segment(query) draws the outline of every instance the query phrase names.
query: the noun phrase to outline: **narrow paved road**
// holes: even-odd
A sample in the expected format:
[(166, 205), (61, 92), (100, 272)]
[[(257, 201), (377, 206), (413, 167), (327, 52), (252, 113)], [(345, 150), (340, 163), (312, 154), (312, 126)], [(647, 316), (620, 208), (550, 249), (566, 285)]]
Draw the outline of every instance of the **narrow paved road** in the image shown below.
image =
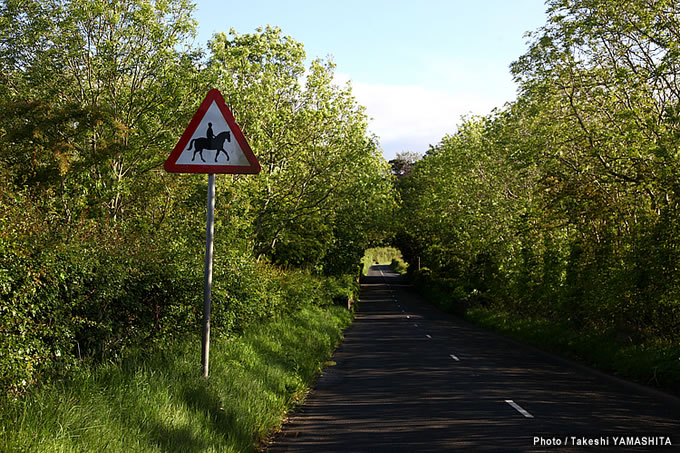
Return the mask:
[(355, 321), (345, 334), (345, 340), (334, 355), (335, 366), (327, 368), (301, 410), (292, 416), (270, 448), (270, 452), (431, 452), (464, 451), (476, 452), (566, 451), (680, 451), (680, 400), (595, 373), (472, 325), (435, 309), (406, 287), (387, 266), (374, 266), (362, 285), (361, 300)]

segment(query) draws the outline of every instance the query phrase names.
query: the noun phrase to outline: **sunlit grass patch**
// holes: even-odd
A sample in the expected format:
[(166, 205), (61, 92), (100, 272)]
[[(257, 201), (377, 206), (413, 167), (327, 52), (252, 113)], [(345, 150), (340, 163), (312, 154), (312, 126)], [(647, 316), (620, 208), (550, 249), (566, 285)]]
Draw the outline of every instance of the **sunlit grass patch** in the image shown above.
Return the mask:
[(188, 338), (151, 353), (128, 358), (125, 362), (78, 371), (69, 381), (51, 384), (20, 401), (6, 402), (0, 420), (0, 451), (80, 452), (84, 451), (157, 452), (211, 452), (252, 451), (257, 443), (278, 427), (286, 412), (300, 401), (341, 338), (341, 331), (349, 324), (351, 315), (341, 307), (307, 308), (257, 326), (235, 339), (215, 338), (211, 345), (211, 373), (208, 379), (200, 377), (200, 342), (198, 338)]

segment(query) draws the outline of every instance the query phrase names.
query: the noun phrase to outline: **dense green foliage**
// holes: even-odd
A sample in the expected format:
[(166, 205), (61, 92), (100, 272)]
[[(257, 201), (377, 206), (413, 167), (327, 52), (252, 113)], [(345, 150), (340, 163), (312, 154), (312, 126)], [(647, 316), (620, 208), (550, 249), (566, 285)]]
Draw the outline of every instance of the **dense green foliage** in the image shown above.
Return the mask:
[[(548, 0), (548, 24), (532, 34), (529, 49), (511, 68), (520, 88), (517, 100), (485, 117), (469, 118), (422, 157), (405, 152), (388, 164), (382, 159), (376, 138), (368, 132), (365, 113), (352, 96), (351, 86), (333, 83), (333, 62), (319, 59), (306, 64), (304, 46), (272, 26), (244, 35), (232, 30), (214, 35), (205, 50), (193, 47), (195, 25), (189, 0), (5, 0), (0, 6), (0, 393), (13, 399), (33, 384), (66, 375), (85, 362), (119, 358), (124, 351), (196, 334), (200, 317), (206, 185), (204, 176), (165, 174), (161, 165), (210, 87), (220, 89), (262, 165), (262, 173), (255, 176), (219, 176), (217, 182), (213, 331), (217, 337), (235, 335), (263, 320), (305, 307), (353, 298), (363, 250), (388, 240), (397, 199), (401, 200), (396, 244), (402, 251), (413, 279), (450, 310), (491, 309), (536, 326), (559, 326), (567, 336), (586, 334), (632, 348), (653, 345), (661, 350), (680, 341), (680, 86), (680, 14), (675, 1)], [(361, 264), (393, 261), (394, 251), (370, 250)]]
[(267, 28), (253, 35), (240, 35), (232, 30), (229, 35), (218, 34), (210, 44), (212, 55), (208, 68), (230, 104), (253, 148), (261, 151), (259, 158), (264, 170), (260, 178), (245, 178), (237, 182), (238, 192), (251, 194), (254, 228), (255, 253), (268, 255), (281, 264), (312, 265), (329, 273), (355, 273), (357, 264), (369, 242), (380, 238), (393, 203), (390, 193), (389, 167), (382, 157), (375, 138), (367, 134), (366, 119), (362, 107), (357, 106), (349, 86), (339, 87), (332, 83), (334, 64), (315, 59), (305, 73), (302, 45), (282, 36), (280, 30)]
[(403, 275), (407, 273), (408, 269), (408, 263), (404, 261), (402, 257), (396, 257), (398, 258), (393, 258), (390, 264), (390, 268), (395, 272)]
[(351, 295), (363, 250), (382, 235), (383, 225), (393, 206), (389, 167), (381, 157), (374, 137), (367, 132), (365, 115), (352, 96), (350, 87), (333, 84), (333, 63), (319, 60), (306, 67), (303, 46), (273, 27), (244, 35), (216, 34), (205, 52), (191, 46), (195, 27), (188, 1), (114, 0), (8, 0), (0, 4), (0, 350), (0, 393), (17, 395), (40, 378), (67, 371), (85, 359), (110, 359), (125, 349), (167, 340), (199, 329), (204, 249), (206, 178), (199, 175), (168, 175), (161, 166), (210, 87), (221, 89), (264, 170), (258, 176), (217, 176), (217, 191), (212, 333), (218, 336), (239, 332), (255, 321), (298, 308), (302, 302), (295, 294), (317, 292), (316, 303)]
[(348, 325), (352, 314), (338, 306), (324, 309), (313, 306), (263, 323), (232, 339), (217, 338), (211, 348), (212, 376), (208, 381), (197, 373), (200, 344), (197, 334), (172, 343), (171, 347), (140, 356), (129, 357), (119, 365), (110, 365), (74, 372), (67, 380), (48, 385), (22, 401), (13, 402), (0, 413), (0, 451), (61, 452), (103, 451), (110, 452), (249, 452), (270, 433), (279, 427), (284, 414), (302, 401), (310, 385), (341, 338), (342, 329)]
[(471, 307), (491, 307), (517, 317), (551, 321), (573, 331), (609, 336), (621, 345), (678, 343), (680, 336), (680, 133), (678, 75), (680, 71), (680, 14), (674, 1), (615, 2), (599, 0), (550, 0), (548, 24), (531, 35), (530, 50), (511, 67), (521, 89), (517, 100), (483, 118), (467, 118), (455, 134), (449, 135), (410, 168), (409, 176), (400, 178), (403, 226), (398, 244), (411, 265), (420, 259), (425, 269), (415, 272), (416, 281), (422, 282), (453, 310), (462, 312)]

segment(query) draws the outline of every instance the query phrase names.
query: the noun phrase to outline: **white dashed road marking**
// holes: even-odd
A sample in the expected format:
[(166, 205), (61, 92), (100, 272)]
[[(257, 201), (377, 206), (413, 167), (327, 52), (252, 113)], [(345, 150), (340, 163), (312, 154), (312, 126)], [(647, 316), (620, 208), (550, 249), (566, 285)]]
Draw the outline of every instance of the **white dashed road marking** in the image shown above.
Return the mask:
[(507, 403), (515, 409), (526, 418), (535, 418), (531, 414), (524, 409), (512, 400), (505, 400), (506, 404)]

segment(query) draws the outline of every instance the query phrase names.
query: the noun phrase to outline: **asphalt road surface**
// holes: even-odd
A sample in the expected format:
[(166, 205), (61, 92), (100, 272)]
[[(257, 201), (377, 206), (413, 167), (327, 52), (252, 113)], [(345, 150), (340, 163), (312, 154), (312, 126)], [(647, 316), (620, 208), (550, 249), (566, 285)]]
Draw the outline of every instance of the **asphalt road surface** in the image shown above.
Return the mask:
[(438, 311), (405, 285), (387, 266), (374, 266), (362, 284), (360, 303), (354, 323), (345, 333), (345, 340), (332, 357), (336, 364), (325, 370), (302, 408), (290, 417), (270, 447), (269, 452), (496, 452), (546, 451), (553, 452), (680, 451), (680, 399), (600, 374), (472, 325), (458, 318)]

